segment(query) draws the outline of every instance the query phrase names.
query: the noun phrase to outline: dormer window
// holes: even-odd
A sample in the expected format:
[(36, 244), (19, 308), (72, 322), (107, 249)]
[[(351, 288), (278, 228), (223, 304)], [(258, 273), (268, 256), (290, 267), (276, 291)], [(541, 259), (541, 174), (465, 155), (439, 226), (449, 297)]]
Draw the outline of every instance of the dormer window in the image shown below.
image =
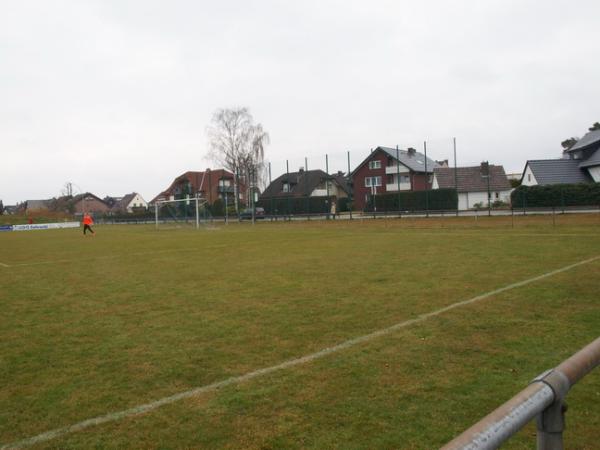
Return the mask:
[(282, 192), (290, 192), (290, 187), (289, 183), (285, 182), (282, 185)]

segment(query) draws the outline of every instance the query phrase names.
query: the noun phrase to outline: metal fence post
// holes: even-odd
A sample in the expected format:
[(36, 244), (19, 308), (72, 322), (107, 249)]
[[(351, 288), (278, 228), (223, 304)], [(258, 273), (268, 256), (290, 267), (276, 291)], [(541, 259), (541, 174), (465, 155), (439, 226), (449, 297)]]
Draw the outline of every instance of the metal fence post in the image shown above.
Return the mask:
[(347, 181), (349, 190), (348, 203), (348, 207), (350, 215), (350, 220), (352, 220), (353, 198), (353, 187), (351, 175), (350, 164), (350, 151), (348, 151), (347, 154), (348, 173), (347, 177)]
[(564, 414), (567, 409), (566, 404), (562, 401), (557, 401), (536, 417), (537, 431), (537, 450), (564, 450), (563, 433), (565, 426)]

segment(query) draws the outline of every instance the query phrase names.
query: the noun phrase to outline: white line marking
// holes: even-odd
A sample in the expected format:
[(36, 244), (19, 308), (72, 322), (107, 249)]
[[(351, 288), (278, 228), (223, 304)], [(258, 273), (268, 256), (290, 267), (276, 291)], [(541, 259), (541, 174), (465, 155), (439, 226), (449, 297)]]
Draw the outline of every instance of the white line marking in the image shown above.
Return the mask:
[(0, 266), (5, 267), (11, 267), (8, 265), (0, 262)]
[(50, 440), (94, 426), (142, 414), (172, 403), (231, 385), (243, 382), (277, 371), (310, 362), (340, 351), (391, 333), (398, 330), (459, 307), (474, 303), (506, 291), (520, 287), (552, 276), (600, 259), (600, 255), (518, 282), (514, 283), (463, 301), (458, 302), (428, 313), (422, 314), (413, 319), (407, 320), (362, 336), (357, 337), (313, 353), (272, 366), (260, 369), (238, 376), (234, 376), (221, 381), (202, 386), (124, 410), (85, 420), (70, 426), (59, 428), (9, 444), (4, 444), (0, 450), (19, 449)]

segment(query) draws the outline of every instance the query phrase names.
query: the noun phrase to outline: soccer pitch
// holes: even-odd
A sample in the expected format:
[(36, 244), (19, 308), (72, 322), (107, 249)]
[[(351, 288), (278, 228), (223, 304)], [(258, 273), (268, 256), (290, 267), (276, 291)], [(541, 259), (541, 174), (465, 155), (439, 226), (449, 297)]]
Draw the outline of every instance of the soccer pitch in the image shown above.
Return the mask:
[[(216, 225), (214, 229), (155, 230), (152, 226), (97, 226), (95, 237), (82, 237), (80, 229), (0, 233), (0, 445), (36, 448), (437, 448), (521, 390), (533, 377), (557, 364), (600, 335), (600, 219), (592, 216), (561, 216), (553, 227), (548, 217), (519, 218), (513, 229), (509, 218), (376, 220)], [(569, 394), (565, 446), (576, 449), (597, 448), (600, 425), (600, 374), (596, 370), (577, 384)], [(533, 448), (536, 437), (532, 424), (509, 442), (505, 448)]]

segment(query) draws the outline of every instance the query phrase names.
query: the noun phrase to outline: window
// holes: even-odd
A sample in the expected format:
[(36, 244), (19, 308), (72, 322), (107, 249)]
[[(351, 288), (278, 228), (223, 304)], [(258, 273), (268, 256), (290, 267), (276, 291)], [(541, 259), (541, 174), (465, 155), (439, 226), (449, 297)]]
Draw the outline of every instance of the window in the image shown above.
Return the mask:
[(373, 160), (369, 162), (369, 169), (380, 169), (381, 167), (381, 161), (379, 160)]
[(529, 174), (527, 175), (528, 179), (528, 182), (531, 182), (531, 174)]
[(387, 177), (387, 184), (391, 184), (394, 183), (394, 175), (388, 174)]
[(365, 177), (365, 187), (371, 187), (375, 186), (375, 187), (383, 185), (382, 184), (382, 178), (381, 176), (378, 176), (374, 177)]
[(282, 187), (282, 191), (285, 192), (290, 192), (290, 187), (289, 183), (283, 183)]
[(407, 175), (402, 175), (400, 179), (401, 183), (410, 183), (410, 177)]
[(499, 199), (499, 192), (495, 192), (495, 199)]

